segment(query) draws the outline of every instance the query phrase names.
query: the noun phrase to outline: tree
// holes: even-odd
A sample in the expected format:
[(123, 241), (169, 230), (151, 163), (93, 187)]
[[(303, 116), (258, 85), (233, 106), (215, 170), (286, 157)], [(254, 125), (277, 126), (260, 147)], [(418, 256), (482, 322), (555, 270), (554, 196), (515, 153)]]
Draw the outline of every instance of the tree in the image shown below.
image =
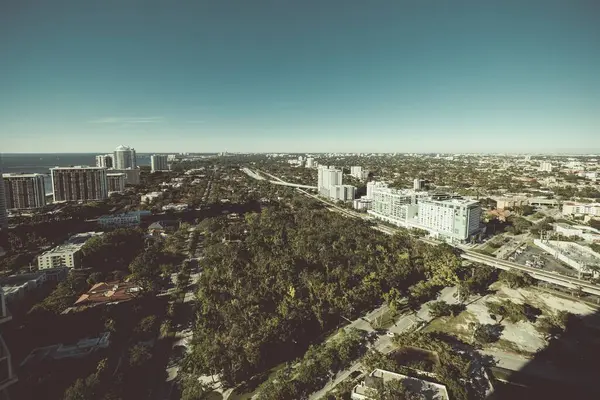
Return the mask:
[(448, 316), (452, 314), (452, 306), (447, 303), (447, 302), (441, 300), (439, 301), (431, 302), (429, 305), (429, 315), (434, 318), (439, 317)]
[(496, 324), (497, 325), (475, 323), (472, 328), (473, 332), (473, 339), (480, 344), (488, 344), (499, 340), (503, 327), (502, 325)]
[(130, 349), (129, 356), (129, 364), (134, 367), (139, 367), (152, 358), (152, 356), (147, 346), (142, 344), (136, 344)]
[(540, 313), (540, 310), (526, 303), (520, 304), (507, 300), (503, 300), (499, 302), (486, 302), (486, 305), (490, 314), (501, 318), (499, 322), (505, 319), (513, 323), (516, 323), (520, 321), (534, 321)]
[(152, 315), (146, 317), (141, 320), (136, 328), (136, 332), (142, 334), (142, 335), (146, 335), (150, 334), (156, 325), (157, 321), (157, 320), (156, 316)]
[(182, 392), (181, 395), (181, 400), (200, 400), (207, 399), (209, 393), (213, 391), (210, 386), (202, 382), (200, 382), (198, 378), (190, 375), (186, 373), (181, 381)]
[(98, 387), (100, 382), (96, 373), (93, 373), (84, 379), (80, 378), (75, 381), (72, 386), (66, 389), (64, 396), (64, 400), (88, 400), (93, 398), (96, 396)]
[(534, 281), (531, 276), (520, 271), (509, 270), (507, 271), (502, 271), (499, 276), (499, 279), (507, 284), (511, 288), (519, 288), (526, 287), (532, 285)]
[(471, 288), (468, 282), (464, 281), (461, 281), (457, 286), (456, 296), (461, 303), (467, 302), (472, 293), (471, 292)]
[(158, 290), (162, 281), (160, 266), (160, 253), (154, 246), (145, 251), (134, 259), (129, 267), (133, 276), (133, 280), (139, 284), (145, 292), (154, 292)]
[(86, 281), (89, 285), (93, 285), (99, 283), (103, 281), (104, 274), (101, 272), (94, 272), (90, 274)]

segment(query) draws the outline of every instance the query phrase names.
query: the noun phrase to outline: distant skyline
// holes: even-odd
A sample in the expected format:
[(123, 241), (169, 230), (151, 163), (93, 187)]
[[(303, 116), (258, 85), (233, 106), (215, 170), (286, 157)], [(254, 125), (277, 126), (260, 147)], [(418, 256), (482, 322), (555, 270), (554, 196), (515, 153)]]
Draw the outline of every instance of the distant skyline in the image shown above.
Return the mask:
[(150, 1), (119, 0), (100, 2), (6, 0), (0, 7), (0, 52), (2, 59), (0, 79), (0, 153), (111, 152), (120, 144), (132, 146), (139, 152), (279, 152), (600, 153), (600, 4), (597, 0), (455, 1), (274, 0)]

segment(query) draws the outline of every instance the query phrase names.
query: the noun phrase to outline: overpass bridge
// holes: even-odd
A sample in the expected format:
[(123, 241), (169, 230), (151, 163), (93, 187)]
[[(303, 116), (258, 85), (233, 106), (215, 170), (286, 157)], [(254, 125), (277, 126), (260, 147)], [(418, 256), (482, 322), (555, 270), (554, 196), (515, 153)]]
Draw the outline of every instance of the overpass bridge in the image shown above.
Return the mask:
[[(286, 182), (270, 174), (260, 171), (264, 174), (274, 178), (273, 180), (268, 180), (269, 183), (278, 185), (298, 188), (303, 189), (311, 189), (315, 190), (318, 188), (315, 186), (305, 185)], [(264, 177), (255, 171), (253, 171), (248, 168), (242, 168), (242, 171), (252, 178), (259, 180), (266, 180)]]
[(600, 295), (600, 286), (581, 279), (574, 278), (562, 275), (554, 272), (550, 272), (499, 259), (468, 250), (462, 250), (461, 257), (467, 260), (483, 264), (503, 270), (515, 270), (520, 271), (532, 276), (535, 279), (565, 287), (570, 289), (581, 290), (586, 293), (596, 295)]

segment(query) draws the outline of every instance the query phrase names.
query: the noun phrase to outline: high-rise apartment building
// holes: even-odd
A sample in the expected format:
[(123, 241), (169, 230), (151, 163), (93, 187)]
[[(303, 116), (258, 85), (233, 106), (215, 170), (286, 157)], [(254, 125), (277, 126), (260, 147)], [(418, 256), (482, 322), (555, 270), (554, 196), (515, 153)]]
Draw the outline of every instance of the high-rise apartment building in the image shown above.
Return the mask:
[(73, 167), (56, 167), (50, 169), (52, 177), (52, 188), (54, 201), (82, 201), (103, 200), (108, 197), (107, 171), (104, 167), (75, 166)]
[(116, 169), (135, 169), (137, 166), (136, 154), (135, 150), (136, 149), (121, 145), (116, 148), (114, 152), (113, 167)]
[(2, 174), (4, 185), (4, 191), (6, 208), (10, 210), (22, 210), (40, 208), (46, 205), (44, 175), (35, 173), (31, 174), (9, 173), (11, 174)]
[(96, 158), (96, 166), (98, 167), (109, 168), (113, 168), (114, 164), (113, 159), (113, 155), (111, 154), (106, 154), (104, 155), (97, 155)]
[[(2, 235), (6, 233), (7, 228), (8, 230), (8, 225), (7, 208), (5, 192), (4, 187), (4, 182), (2, 178), (0, 181), (0, 240)], [(1, 175), (1, 169), (0, 172)]]
[(112, 174), (116, 174), (120, 173), (125, 174), (125, 184), (135, 185), (139, 185), (140, 183), (140, 176), (141, 172), (139, 168), (134, 168), (136, 169), (120, 169), (122, 170), (115, 169), (111, 169), (110, 172)]
[(126, 173), (107, 173), (107, 180), (108, 192), (123, 192), (125, 189), (126, 177)]
[(161, 171), (166, 171), (169, 169), (168, 166), (168, 155), (163, 155), (155, 154), (151, 156), (151, 170), (152, 172)]
[(314, 158), (312, 157), (307, 157), (305, 166), (307, 167), (305, 168), (313, 168), (314, 166)]
[(337, 185), (342, 185), (342, 171), (324, 166), (320, 166), (318, 170), (318, 190), (319, 194), (326, 197), (330, 197), (332, 186)]

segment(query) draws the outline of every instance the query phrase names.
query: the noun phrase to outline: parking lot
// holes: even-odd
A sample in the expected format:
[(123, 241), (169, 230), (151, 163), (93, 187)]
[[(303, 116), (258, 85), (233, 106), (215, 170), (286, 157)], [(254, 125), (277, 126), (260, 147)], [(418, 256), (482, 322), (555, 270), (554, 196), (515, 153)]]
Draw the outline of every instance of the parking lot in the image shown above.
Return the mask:
[(520, 247), (526, 246), (521, 254), (513, 253), (509, 258), (509, 260), (525, 265), (528, 261), (532, 264), (529, 266), (535, 267), (534, 262), (539, 259), (539, 264), (544, 271), (554, 271), (561, 274), (574, 277), (578, 277), (577, 271), (561, 262), (541, 249), (534, 245), (525, 244)]

